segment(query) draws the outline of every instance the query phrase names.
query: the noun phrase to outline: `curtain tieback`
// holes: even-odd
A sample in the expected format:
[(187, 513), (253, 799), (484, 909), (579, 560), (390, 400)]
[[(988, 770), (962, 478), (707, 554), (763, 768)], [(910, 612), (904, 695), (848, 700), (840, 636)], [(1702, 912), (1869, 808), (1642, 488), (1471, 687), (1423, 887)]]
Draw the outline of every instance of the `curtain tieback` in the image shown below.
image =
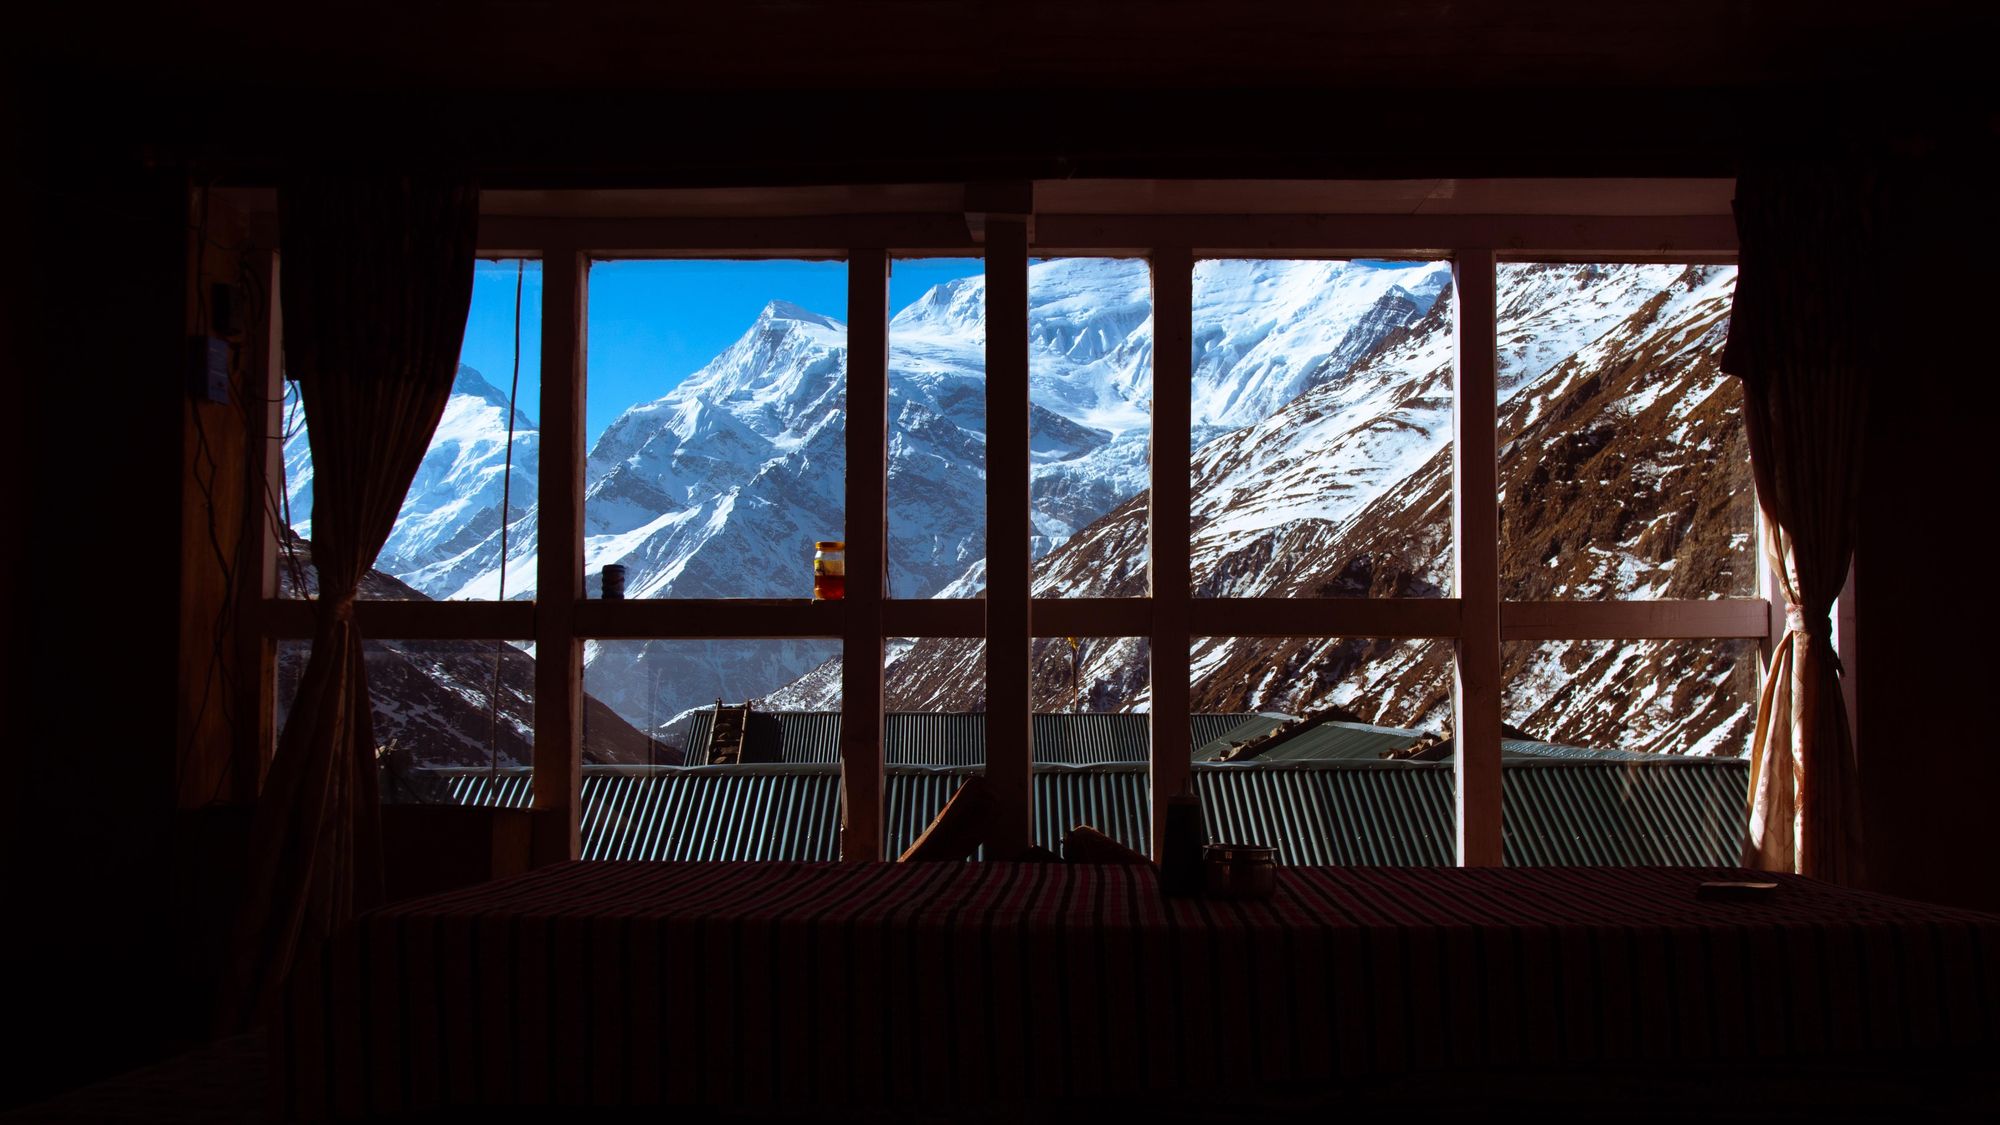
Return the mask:
[(1785, 625), (1788, 631), (1822, 644), (1831, 660), (1832, 666), (1837, 673), (1844, 673), (1844, 668), (1832, 643), (1831, 621), (1826, 613), (1810, 614), (1797, 603), (1786, 603)]
[(351, 624), (354, 617), (355, 598), (350, 595), (330, 602), (329, 610), (332, 620), (345, 624)]
[(1788, 631), (1812, 637), (1830, 637), (1830, 622), (1826, 614), (1809, 614), (1804, 607), (1796, 603), (1787, 603), (1785, 609), (1785, 624)]

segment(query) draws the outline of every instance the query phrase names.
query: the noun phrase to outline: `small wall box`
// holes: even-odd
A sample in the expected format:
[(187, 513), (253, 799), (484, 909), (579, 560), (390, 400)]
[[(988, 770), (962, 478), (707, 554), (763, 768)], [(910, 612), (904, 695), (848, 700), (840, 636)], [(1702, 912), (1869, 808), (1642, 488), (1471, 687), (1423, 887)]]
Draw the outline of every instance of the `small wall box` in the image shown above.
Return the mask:
[(191, 392), (197, 400), (215, 403), (229, 402), (230, 345), (227, 340), (213, 336), (203, 336), (190, 339), (190, 364)]

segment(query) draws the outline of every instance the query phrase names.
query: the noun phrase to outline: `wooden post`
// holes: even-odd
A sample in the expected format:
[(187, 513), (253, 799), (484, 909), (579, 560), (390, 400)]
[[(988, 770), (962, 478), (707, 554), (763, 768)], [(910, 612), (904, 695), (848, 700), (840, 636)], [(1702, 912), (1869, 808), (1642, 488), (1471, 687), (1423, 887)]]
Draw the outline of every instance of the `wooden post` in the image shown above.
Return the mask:
[(277, 597), (278, 514), (271, 500), (284, 488), (282, 333), (279, 260), (273, 249), (255, 251), (254, 268), (266, 295), (260, 321), (254, 326), (248, 359), (245, 418), (250, 454), (244, 534), (248, 537), (237, 585), (243, 625), (239, 632), (238, 671), (241, 689), (237, 703), (234, 789), (241, 798), (252, 799), (260, 790), (265, 768), (276, 747), (275, 679), (277, 642), (263, 621), (266, 603)]
[(883, 249), (856, 249), (849, 256), (845, 511), (847, 551), (846, 616), (842, 647), (842, 729), (841, 744), (842, 822), (841, 857), (848, 862), (881, 860), (884, 845), (883, 646), (881, 619), (885, 577), (886, 535), (888, 254)]
[(536, 617), (536, 712), (532, 791), (536, 819), (532, 860), (538, 865), (573, 859), (580, 854), (582, 691), (582, 650), (575, 628), (576, 604), (583, 596), (583, 477), (585, 446), (585, 336), (587, 260), (577, 249), (547, 248), (543, 257), (542, 385), (539, 484), (539, 536)]
[(1461, 632), (1456, 644), (1454, 720), (1457, 811), (1456, 861), (1463, 866), (1495, 866), (1502, 863), (1500, 610), (1497, 481), (1497, 386), (1495, 258), (1491, 248), (1463, 248), (1455, 251), (1453, 265), (1455, 328), (1453, 482), (1455, 592), (1461, 601)]
[(1151, 853), (1157, 862), (1164, 856), (1166, 798), (1191, 791), (1191, 748), (1189, 744), (1191, 567), (1190, 554), (1192, 303), (1192, 254), (1186, 247), (1157, 248), (1151, 254), (1154, 324), (1150, 506), (1150, 567), (1153, 616), (1150, 646), (1153, 709), (1151, 727), (1150, 799)]
[(1028, 238), (1026, 216), (989, 214), (985, 222), (987, 297), (986, 374), (988, 396), (987, 489), (987, 566), (986, 619), (988, 692), (987, 781), (997, 802), (994, 831), (986, 855), (1004, 859), (1023, 852), (1032, 841), (1031, 590), (1029, 481), (1028, 292)]
[(185, 194), (189, 214), (184, 286), (185, 334), (190, 339), (225, 338), (229, 359), (225, 393), (219, 402), (192, 392), (185, 377), (178, 385), (181, 416), (180, 529), (177, 614), (182, 643), (176, 703), (174, 778), (178, 806), (195, 809), (217, 800), (248, 800), (255, 795), (256, 762), (243, 756), (251, 734), (245, 727), (247, 695), (254, 695), (255, 619), (249, 607), (257, 598), (252, 576), (257, 507), (258, 408), (263, 396), (255, 381), (261, 368), (255, 348), (256, 325), (241, 333), (215, 320), (209, 296), (216, 285), (236, 290), (243, 266), (235, 251), (221, 248), (242, 241), (247, 224), (238, 210), (208, 190)]

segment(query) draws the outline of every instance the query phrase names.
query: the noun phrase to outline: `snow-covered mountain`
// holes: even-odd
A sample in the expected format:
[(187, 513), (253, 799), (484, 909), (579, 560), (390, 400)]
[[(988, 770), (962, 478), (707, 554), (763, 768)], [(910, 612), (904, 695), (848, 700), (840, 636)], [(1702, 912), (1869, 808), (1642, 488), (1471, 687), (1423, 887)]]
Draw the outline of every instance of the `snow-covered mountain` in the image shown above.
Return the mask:
[[(659, 400), (635, 407), (607, 428), (589, 463), (587, 571), (615, 561), (627, 564), (629, 596), (794, 597), (804, 594), (813, 542), (843, 529), (845, 331), (838, 321), (774, 302), (736, 344)], [(1144, 489), (1150, 439), (1152, 316), (1149, 268), (1138, 260), (1062, 259), (1034, 263), (1029, 280), (1031, 501), (1039, 558)], [(941, 284), (896, 315), (890, 324), (888, 486), (890, 592), (898, 597), (974, 596), (984, 584), (985, 283), (976, 276)], [(1197, 442), (1243, 425), (1307, 387), (1338, 378), (1359, 358), (1429, 309), (1449, 278), (1443, 264), (1205, 263), (1196, 288), (1197, 322), (1205, 326), (1195, 373)], [(716, 689), (733, 698), (761, 697), (813, 667), (808, 646), (750, 641), (709, 647), (677, 669), (669, 647), (605, 646), (593, 654), (591, 689), (616, 703), (633, 697), (610, 685), (623, 679), (653, 690), (637, 666), (649, 661), (662, 682), (691, 685), (672, 699), (670, 711), (711, 701)], [(630, 659), (633, 667), (623, 676), (608, 662)]]
[[(461, 364), (437, 431), (375, 567), (431, 598), (493, 598), (500, 590), (498, 543), (503, 486), (508, 479), (508, 396), (471, 367)], [(506, 595), (524, 597), (533, 587), (534, 554), (531, 516), (536, 500), (539, 436), (534, 420), (517, 407), (513, 413), (513, 452), (507, 509), (515, 525), (510, 534)], [(311, 539), (313, 476), (308, 428), (298, 424), (284, 445), (287, 502), (295, 533)]]
[[(1436, 597), (1449, 589), (1450, 272), (1444, 263), (1200, 262), (1194, 290), (1195, 584), (1202, 596), (1321, 594)], [(1734, 271), (1713, 267), (1508, 266), (1502, 274), (1503, 481), (1509, 588), (1524, 597), (1702, 590), (1742, 594), (1743, 544), (1721, 542), (1705, 564), (1674, 544), (1707, 534), (1731, 504), (1748, 504), (1747, 469), (1701, 444), (1741, 440), (1714, 358)], [(843, 535), (845, 325), (817, 312), (774, 301), (730, 348), (672, 390), (617, 417), (588, 453), (585, 557), (592, 590), (603, 564), (626, 564), (629, 597), (802, 597), (814, 540)], [(1030, 279), (1032, 493), (1037, 593), (1143, 594), (1152, 327), (1148, 267), (1137, 260), (1068, 259), (1034, 263)], [(976, 276), (942, 284), (894, 317), (890, 333), (889, 581), (895, 597), (976, 596), (984, 583), (984, 283)], [(1397, 724), (1438, 717), (1450, 697), (1441, 646), (1354, 640), (1276, 643), (1222, 639), (1197, 646), (1198, 706), (1301, 710), (1332, 701)], [(382, 566), (432, 596), (493, 596), (498, 562), (496, 424), (504, 442), (504, 400), (467, 368)], [(640, 726), (722, 696), (826, 707), (838, 683), (815, 644), (744, 642), (589, 645), (587, 687)], [(981, 705), (977, 645), (932, 641), (893, 645), (888, 688), (899, 706), (968, 709)], [(1091, 706), (1143, 709), (1149, 696), (1137, 641), (1085, 642)], [(533, 425), (518, 414), (509, 597), (533, 590)], [(1541, 736), (1578, 738), (1609, 686), (1573, 701), (1556, 727), (1509, 715)], [(1069, 651), (1058, 643), (1041, 654), (1048, 706), (1069, 702)], [(1509, 657), (1521, 669), (1588, 663), (1574, 647)], [(1686, 749), (1735, 722), (1715, 718), (1655, 744)], [(1640, 690), (1630, 660), (1590, 681)], [(1591, 473), (1637, 484), (1638, 493), (1581, 487)], [(1610, 740), (1632, 746), (1673, 725), (1653, 721)], [(309, 464), (293, 481), (295, 516), (310, 488)], [(1695, 459), (1712, 460), (1723, 471), (1691, 474)]]
[[(1502, 585), (1507, 598), (1744, 596), (1754, 592), (1753, 502), (1738, 390), (1716, 367), (1735, 276), (1730, 266), (1507, 266), (1501, 274)], [(1450, 584), (1451, 307), (1445, 297), (1337, 373), (1310, 372), (1303, 392), (1266, 417), (1208, 441), (1193, 460), (1193, 579), (1197, 596), (1445, 596)], [(1672, 752), (1735, 753), (1743, 746), (1754, 707), (1755, 648), (1737, 643), (1661, 641), (1511, 643), (1504, 656), (1508, 721), (1553, 741)], [(1191, 653), (1195, 710), (1301, 712), (1334, 703), (1388, 725), (1441, 725), (1451, 708), (1447, 644), (1355, 638), (1298, 639), (1198, 638)], [(1036, 563), (1036, 594), (1123, 596), (1145, 594), (1146, 503), (1137, 495)], [(895, 653), (888, 667), (890, 696), (933, 710), (983, 707), (983, 680), (964, 642), (920, 641)], [(1149, 701), (1139, 640), (1086, 640), (1083, 694), (1092, 709), (1144, 709)], [(1073, 671), (1067, 646), (1051, 639), (1035, 647), (1037, 705), (1066, 706)], [(828, 678), (818, 674), (777, 697), (786, 707), (818, 706)]]

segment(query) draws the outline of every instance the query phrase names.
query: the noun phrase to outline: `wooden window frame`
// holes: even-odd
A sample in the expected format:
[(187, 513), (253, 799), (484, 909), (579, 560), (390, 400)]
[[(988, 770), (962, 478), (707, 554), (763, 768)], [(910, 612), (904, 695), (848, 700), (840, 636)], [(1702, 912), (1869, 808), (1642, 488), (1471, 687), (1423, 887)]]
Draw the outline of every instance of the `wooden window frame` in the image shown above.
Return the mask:
[[(1035, 215), (1028, 186), (969, 192), (967, 213), (743, 218), (538, 218), (488, 214), (481, 222), (481, 258), (538, 258), (543, 270), (539, 585), (534, 602), (361, 602), (355, 612), (365, 636), (405, 639), (535, 639), (537, 658), (533, 793), (538, 862), (575, 858), (580, 852), (582, 642), (597, 639), (829, 638), (843, 643), (843, 860), (883, 859), (882, 647), (891, 636), (988, 639), (988, 771), (1004, 825), (995, 854), (1023, 848), (1032, 837), (1028, 647), (1033, 638), (1071, 635), (1148, 637), (1156, 717), (1187, 712), (1190, 641), (1201, 636), (1432, 638), (1454, 643), (1458, 864), (1500, 864), (1501, 646), (1508, 641), (1755, 638), (1769, 647), (1780, 611), (1768, 598), (1660, 601), (1503, 601), (1498, 577), (1496, 271), (1502, 261), (1733, 262), (1737, 244), (1727, 216), (1451, 215)], [(850, 580), (845, 601), (684, 599), (608, 602), (583, 598), (584, 395), (588, 265), (599, 258), (833, 258), (847, 261), (850, 334), (847, 503)], [(1189, 449), (1193, 263), (1205, 258), (1364, 258), (1449, 260), (1455, 291), (1453, 597), (1432, 599), (1193, 598), (1189, 576)], [(1155, 342), (1150, 597), (1033, 599), (1027, 544), (1027, 268), (1032, 256), (1145, 257), (1153, 271)], [(982, 600), (895, 599), (884, 596), (888, 269), (894, 257), (983, 257), (989, 286), (988, 593)], [(1186, 790), (1192, 775), (1186, 722), (1155, 722), (1149, 785), (1157, 854), (1167, 796)], [(275, 599), (269, 580), (257, 588), (251, 633), (260, 652), (313, 631), (308, 603)], [(264, 371), (273, 399), (280, 390), (275, 299)], [(254, 699), (269, 699), (272, 662), (248, 661)], [(255, 575), (273, 575), (276, 534), (264, 535)], [(282, 473), (281, 452), (268, 440), (262, 472)], [(1009, 316), (1021, 322), (1019, 336), (990, 330)], [(864, 518), (884, 534), (855, 534)]]

